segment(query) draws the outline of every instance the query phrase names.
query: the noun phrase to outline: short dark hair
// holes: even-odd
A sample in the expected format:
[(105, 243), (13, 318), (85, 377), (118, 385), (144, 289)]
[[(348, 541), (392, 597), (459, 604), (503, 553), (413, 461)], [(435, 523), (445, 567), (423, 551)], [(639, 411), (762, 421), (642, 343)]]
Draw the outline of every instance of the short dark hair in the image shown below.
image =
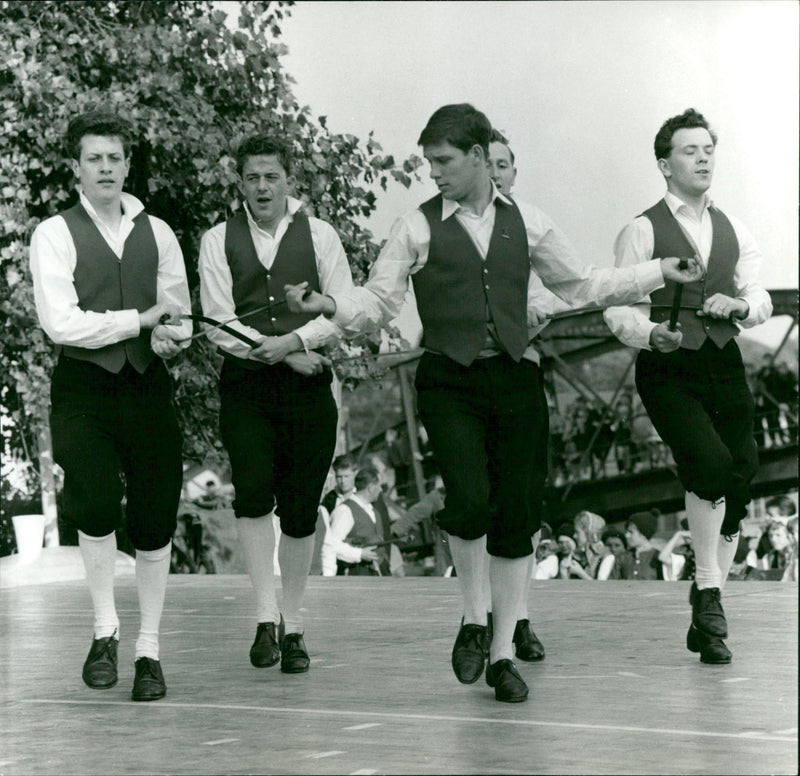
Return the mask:
[(117, 137), (121, 140), (125, 157), (129, 158), (133, 134), (133, 129), (131, 123), (110, 109), (94, 109), (80, 114), (72, 119), (68, 126), (66, 138), (67, 152), (72, 159), (80, 160), (82, 138), (87, 135), (94, 135), (106, 137)]
[(506, 137), (497, 130), (492, 128), (492, 132), (490, 142), (500, 143), (506, 146), (509, 152), (510, 157), (512, 165), (516, 164), (515, 163), (515, 156)]
[(492, 133), (492, 127), (487, 117), (468, 103), (444, 105), (433, 113), (418, 140), (418, 145), (425, 146), (435, 145), (446, 142), (466, 153), (475, 145), (479, 145), (487, 156)]
[(348, 468), (355, 468), (356, 464), (354, 457), (348, 453), (337, 456), (332, 463), (332, 468), (336, 471), (342, 470)]
[(292, 163), (291, 152), (287, 145), (276, 138), (268, 135), (260, 134), (244, 138), (236, 148), (235, 156), (237, 172), (242, 175), (245, 162), (250, 156), (276, 156), (287, 175), (291, 174)]
[(655, 155), (657, 159), (667, 158), (670, 154), (672, 149), (672, 137), (679, 129), (700, 127), (708, 130), (714, 146), (717, 142), (717, 136), (703, 115), (693, 108), (687, 108), (682, 114), (672, 117), (665, 121), (655, 137), (654, 146)]
[(369, 467), (362, 467), (355, 476), (355, 489), (361, 491), (371, 484), (379, 482), (379, 475), (376, 469)]
[(614, 537), (619, 539), (622, 543), (624, 548), (627, 549), (627, 539), (623, 531), (616, 527), (612, 526), (608, 526), (602, 531), (601, 537), (604, 544), (609, 538)]

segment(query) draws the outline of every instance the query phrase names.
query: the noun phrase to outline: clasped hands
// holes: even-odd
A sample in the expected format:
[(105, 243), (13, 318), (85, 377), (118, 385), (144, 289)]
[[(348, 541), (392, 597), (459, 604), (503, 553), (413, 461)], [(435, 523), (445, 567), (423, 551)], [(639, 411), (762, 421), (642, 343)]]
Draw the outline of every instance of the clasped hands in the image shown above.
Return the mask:
[[(749, 313), (749, 305), (742, 299), (730, 297), (720, 293), (716, 293), (706, 299), (702, 307), (695, 312), (698, 317), (707, 317), (719, 319), (745, 319)], [(677, 322), (675, 331), (670, 329), (668, 320), (655, 325), (650, 334), (649, 343), (652, 348), (663, 353), (672, 352), (680, 347), (682, 340), (681, 323)]]
[(164, 359), (170, 359), (177, 355), (184, 347), (181, 343), (184, 339), (184, 334), (176, 327), (181, 321), (181, 310), (177, 304), (162, 301), (145, 311), (139, 314), (140, 330), (151, 329), (151, 348), (156, 355)]
[(325, 367), (332, 365), (329, 359), (313, 351), (306, 352), (303, 348), (303, 344), (300, 337), (294, 332), (285, 335), (263, 337), (257, 347), (252, 349), (249, 355), (250, 359), (273, 365), (283, 361), (292, 369), (302, 375), (309, 376), (321, 373)]

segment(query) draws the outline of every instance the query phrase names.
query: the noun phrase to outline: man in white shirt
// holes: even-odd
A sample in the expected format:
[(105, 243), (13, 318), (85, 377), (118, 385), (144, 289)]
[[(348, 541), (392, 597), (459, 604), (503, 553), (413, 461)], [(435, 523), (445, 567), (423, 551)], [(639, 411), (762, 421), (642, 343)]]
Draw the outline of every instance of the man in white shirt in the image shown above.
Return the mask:
[[(525, 701), (529, 689), (514, 666), (512, 641), (522, 596), (526, 595), (532, 540), (542, 518), (530, 508), (542, 500), (534, 494), (543, 488), (547, 470), (548, 413), (536, 351), (530, 344), (529, 327), (540, 324), (536, 309), (528, 305), (527, 294), (531, 272), (538, 274), (546, 286), (573, 305), (629, 302), (663, 284), (665, 275), (677, 281), (693, 281), (701, 275), (695, 264), (681, 273), (677, 258), (620, 271), (587, 267), (580, 261), (564, 236), (544, 213), (531, 206), (518, 206), (497, 190), (488, 173), (487, 162), (492, 128), (486, 116), (467, 104), (445, 106), (434, 113), (419, 139), (440, 194), (397, 221), (364, 286), (335, 297), (308, 291), (306, 283), (287, 289), (290, 308), (327, 314), (349, 333), (374, 328), (397, 315), (413, 275), (425, 351), (416, 372), (417, 404), (448, 494), (438, 523), (447, 532), (464, 604), (462, 623), (450, 660), (458, 681), (467, 684), (477, 681), (490, 659), (485, 678), (500, 702)], [(485, 575), (490, 577), (494, 633), (488, 650)]]
[(741, 355), (734, 338), (740, 331), (766, 321), (773, 311), (770, 297), (759, 281), (761, 253), (743, 223), (717, 209), (708, 196), (715, 165), (716, 136), (701, 113), (691, 109), (666, 121), (657, 133), (654, 146), (658, 167), (668, 186), (663, 199), (625, 227), (614, 244), (618, 267), (631, 267), (664, 255), (691, 257), (702, 262), (706, 271), (702, 281), (686, 285), (680, 298), (671, 283), (650, 295), (651, 307), (610, 308), (604, 316), (613, 333), (625, 344), (640, 349), (636, 366), (636, 386), (658, 434), (671, 449), (686, 493), (686, 513), (695, 554), (696, 572), (690, 595), (693, 611), (686, 646), (708, 664), (730, 664), (732, 656), (723, 639), (727, 637), (727, 627), (720, 594), (737, 549), (739, 526), (750, 500), (749, 485), (758, 468), (757, 448), (753, 436), (753, 399), (747, 384)]
[[(339, 336), (338, 326), (320, 316), (290, 313), (283, 297), (284, 284), (303, 282), (323, 293), (345, 294), (353, 287), (350, 271), (339, 237), (331, 225), (303, 213), (300, 201), (288, 195), (293, 183), (290, 152), (284, 143), (265, 135), (247, 137), (237, 149), (236, 157), (244, 208), (202, 237), (199, 262), (203, 314), (221, 322), (243, 317), (229, 326), (247, 341), (218, 329), (208, 329), (208, 336), (222, 351), (220, 432), (230, 458), (235, 496), (234, 506), (241, 549), (256, 596), (258, 629), (249, 656), (255, 667), (269, 667), (280, 661), (284, 673), (301, 673), (310, 669), (300, 611), (313, 555), (318, 505), (336, 444), (337, 411), (332, 394), (329, 362), (315, 350)], [(282, 534), (278, 550), (283, 595), (281, 612), (278, 608), (274, 580), (274, 514), (279, 515)]]
[(60, 350), (51, 385), (54, 460), (64, 469), (64, 516), (76, 525), (94, 611), (94, 638), (81, 674), (86, 684), (98, 690), (116, 685), (119, 624), (114, 597), (114, 573), (117, 550), (115, 531), (120, 522), (122, 498), (126, 496), (126, 530), (136, 551), (136, 572), (140, 611), (140, 631), (135, 647), (134, 702), (163, 698), (167, 690), (159, 657), (159, 627), (165, 594), (182, 480), (181, 438), (172, 401), (172, 381), (161, 360), (178, 354), (191, 330), (190, 324), (158, 325), (163, 316), (176, 321), (191, 309), (183, 257), (174, 233), (162, 220), (146, 215), (141, 201), (121, 190), (130, 168), (131, 126), (111, 111), (94, 111), (78, 115), (69, 125), (67, 137), (73, 171), (80, 185), (78, 204), (40, 224), (31, 238), (31, 262), (36, 306), (41, 326)]
[(373, 505), (381, 495), (382, 490), (378, 472), (369, 466), (358, 470), (355, 479), (355, 491), (334, 508), (331, 517), (331, 524), (323, 545), (322, 562), (324, 576), (347, 575), (390, 575), (388, 545), (376, 546), (392, 538), (384, 535), (382, 522)]

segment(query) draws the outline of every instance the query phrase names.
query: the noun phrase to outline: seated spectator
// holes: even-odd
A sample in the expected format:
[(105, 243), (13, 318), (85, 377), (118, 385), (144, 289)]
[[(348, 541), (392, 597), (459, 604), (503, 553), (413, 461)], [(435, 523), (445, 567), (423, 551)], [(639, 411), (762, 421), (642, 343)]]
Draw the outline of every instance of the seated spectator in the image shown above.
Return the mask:
[(558, 558), (559, 545), (551, 539), (544, 539), (540, 541), (536, 550), (535, 558), (534, 579), (553, 579), (559, 576), (559, 556)]
[(634, 513), (625, 521), (625, 532), (631, 558), (631, 579), (642, 580), (664, 580), (664, 571), (659, 556), (659, 551), (649, 542), (658, 529), (658, 518), (661, 512), (653, 507), (650, 511)]
[(616, 527), (610, 526), (604, 529), (601, 537), (605, 546), (614, 557), (614, 564), (608, 577), (609, 580), (628, 579), (631, 577), (632, 567), (632, 557), (628, 552), (628, 547), (625, 533)]
[(390, 575), (390, 569), (388, 545), (385, 541), (385, 527), (373, 505), (381, 494), (381, 485), (377, 471), (367, 467), (360, 469), (355, 478), (355, 492), (335, 508), (331, 516), (331, 523), (322, 548), (322, 568), (324, 576), (345, 575)]
[(558, 547), (559, 569), (559, 577), (562, 579), (568, 579), (583, 578), (579, 575), (584, 573), (579, 561), (575, 557), (577, 546), (573, 536), (574, 530), (571, 523), (561, 525), (556, 533)]
[[(797, 514), (797, 507), (791, 497), (787, 495), (780, 495), (767, 500), (765, 504), (765, 509), (770, 522), (776, 522), (787, 524), (791, 518)], [(761, 558), (773, 549), (770, 543), (766, 526), (760, 538), (756, 551), (757, 557)]]
[(691, 534), (688, 528), (688, 524), (685, 518), (681, 522), (681, 529), (670, 538), (659, 554), (659, 560), (661, 561), (665, 580), (669, 581), (684, 580), (693, 580), (695, 576), (695, 569), (694, 552), (691, 539)]
[(773, 520), (768, 525), (764, 532), (768, 539), (770, 547), (769, 551), (759, 558), (757, 552), (748, 554), (747, 565), (765, 572), (763, 578), (769, 580), (782, 579), (792, 556), (792, 542), (787, 527), (784, 523)]
[(575, 577), (583, 579), (604, 581), (608, 579), (615, 564), (615, 557), (606, 547), (601, 538), (602, 532), (606, 525), (604, 519), (600, 516), (591, 512), (583, 510), (574, 519), (574, 535), (576, 547), (575, 558), (581, 567), (579, 571), (572, 569)]

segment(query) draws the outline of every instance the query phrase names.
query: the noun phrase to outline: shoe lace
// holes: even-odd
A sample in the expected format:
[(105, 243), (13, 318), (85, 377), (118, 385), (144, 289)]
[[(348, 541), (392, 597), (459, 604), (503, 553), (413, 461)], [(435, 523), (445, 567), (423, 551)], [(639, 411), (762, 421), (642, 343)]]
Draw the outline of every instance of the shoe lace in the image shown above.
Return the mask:
[(146, 657), (137, 662), (137, 669), (138, 678), (145, 678), (149, 676), (150, 678), (157, 679), (158, 675), (156, 668), (156, 661)]
[(107, 639), (101, 640), (101, 645), (96, 656), (98, 658), (106, 656), (113, 661), (115, 656), (112, 650), (112, 642), (116, 642), (116, 637), (119, 629), (115, 628), (112, 634)]
[(300, 642), (303, 634), (297, 633), (291, 633), (284, 636), (284, 651), (297, 651), (301, 649)]

